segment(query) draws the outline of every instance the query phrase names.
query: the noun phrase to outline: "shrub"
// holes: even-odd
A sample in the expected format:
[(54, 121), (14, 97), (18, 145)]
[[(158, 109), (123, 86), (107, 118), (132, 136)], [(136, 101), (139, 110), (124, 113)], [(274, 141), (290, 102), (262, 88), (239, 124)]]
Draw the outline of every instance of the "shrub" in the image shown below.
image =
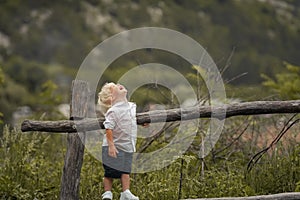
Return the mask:
[(48, 151), (47, 147), (59, 148), (58, 143), (53, 140), (54, 138), (50, 139), (48, 135), (37, 133), (32, 133), (26, 134), (22, 133), (18, 130), (14, 129), (10, 130), (6, 125), (3, 132), (3, 136), (0, 141), (0, 157), (1, 161), (0, 176), (0, 199), (57, 199), (59, 194), (59, 187), (63, 158), (58, 155), (51, 154), (57, 150)]

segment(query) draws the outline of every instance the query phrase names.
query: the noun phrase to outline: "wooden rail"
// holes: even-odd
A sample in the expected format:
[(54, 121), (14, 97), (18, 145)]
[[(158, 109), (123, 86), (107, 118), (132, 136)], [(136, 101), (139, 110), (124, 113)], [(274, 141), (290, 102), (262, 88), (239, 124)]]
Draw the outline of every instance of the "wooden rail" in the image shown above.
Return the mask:
[(264, 195), (257, 196), (241, 197), (232, 197), (214, 198), (208, 198), (190, 199), (185, 199), (188, 200), (300, 200), (300, 192), (293, 192), (289, 193), (282, 193), (278, 194)]
[[(257, 101), (241, 103), (229, 104), (214, 107), (208, 106), (199, 106), (187, 108), (180, 108), (167, 110), (163, 111), (159, 110), (141, 113), (137, 113), (137, 124), (141, 125), (145, 123), (165, 122), (185, 120), (189, 120), (199, 118), (209, 118), (211, 117), (221, 119), (230, 117), (234, 116), (245, 115), (276, 114), (277, 113), (300, 113), (300, 100), (292, 100), (290, 101)], [(89, 131), (98, 129), (103, 127), (102, 123), (103, 119), (96, 118), (92, 119), (85, 118), (85, 119), (75, 121), (71, 120), (49, 121), (44, 121), (26, 120), (22, 123), (21, 128), (22, 132), (33, 131), (56, 132), (65, 132), (70, 133), (79, 131)]]

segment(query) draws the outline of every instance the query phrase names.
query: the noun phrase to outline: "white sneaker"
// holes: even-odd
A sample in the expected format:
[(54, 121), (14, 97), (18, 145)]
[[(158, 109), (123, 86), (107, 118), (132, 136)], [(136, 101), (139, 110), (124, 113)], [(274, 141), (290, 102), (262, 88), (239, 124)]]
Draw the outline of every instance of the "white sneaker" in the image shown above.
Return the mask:
[(102, 200), (112, 200), (113, 196), (112, 192), (110, 191), (106, 191), (106, 192), (102, 194)]
[(121, 192), (121, 195), (120, 200), (139, 200), (139, 198), (134, 195), (129, 191), (131, 190), (127, 190), (123, 192)]

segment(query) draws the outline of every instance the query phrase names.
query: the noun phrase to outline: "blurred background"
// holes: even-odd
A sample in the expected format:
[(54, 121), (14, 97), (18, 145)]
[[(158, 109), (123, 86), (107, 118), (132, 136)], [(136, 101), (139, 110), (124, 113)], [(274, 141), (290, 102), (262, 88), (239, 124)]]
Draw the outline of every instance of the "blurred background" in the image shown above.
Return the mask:
[[(213, 58), (220, 70), (227, 85), (227, 95), (231, 98), (237, 98), (245, 100), (255, 100), (276, 98), (265, 91), (261, 92), (262, 82), (266, 80), (260, 74), (264, 74), (273, 79), (278, 74), (286, 71), (286, 65), (300, 65), (300, 2), (295, 0), (214, 0), (210, 1), (200, 0), (169, 0), (165, 1), (151, 0), (89, 0), (85, 1), (73, 0), (31, 0), (27, 1), (17, 0), (1, 0), (0, 5), (0, 65), (1, 69), (0, 109), (2, 122), (14, 124), (18, 117), (35, 112), (45, 113), (50, 106), (68, 103), (70, 94), (70, 86), (83, 60), (92, 49), (107, 38), (122, 31), (140, 27), (153, 26), (169, 28), (184, 33), (199, 42)], [(184, 75), (195, 72), (184, 60), (163, 54), (154, 50), (145, 50), (131, 53), (119, 59), (110, 67), (110, 71), (104, 75), (103, 80), (114, 80), (134, 66), (153, 61), (166, 64), (178, 70)]]
[[(104, 40), (122, 31), (149, 26), (169, 28), (183, 33), (191, 37), (204, 47), (215, 62), (222, 74), (228, 99), (225, 103), (261, 100), (277, 100), (300, 99), (300, 0), (116, 0), (0, 0), (0, 199), (58, 199), (59, 195), (61, 175), (66, 147), (66, 134), (33, 132), (23, 133), (19, 130), (21, 122), (26, 118), (38, 120), (51, 120), (68, 119), (71, 83), (84, 59), (91, 50)], [(149, 173), (134, 175), (132, 179), (132, 191), (142, 199), (172, 199), (206, 197), (242, 196), (300, 191), (300, 164), (299, 125), (292, 127), (299, 121), (299, 115), (280, 115), (245, 116), (226, 119), (222, 134), (215, 147), (205, 159), (199, 158), (199, 148), (209, 126), (209, 119), (202, 119), (193, 143), (186, 153), (169, 166), (161, 170)], [(109, 81), (117, 81), (126, 72), (141, 64), (160, 63), (175, 69), (187, 79), (196, 91), (200, 103), (207, 103), (207, 90), (203, 81), (199, 76), (202, 72), (201, 66), (192, 66), (183, 58), (168, 52), (152, 49), (143, 49), (127, 53), (112, 63), (102, 76), (98, 86)], [(175, 96), (165, 87), (153, 84), (148, 84), (135, 91), (131, 98), (138, 104), (138, 111), (179, 107)], [(103, 170), (100, 162), (91, 155), (91, 150), (85, 152), (81, 176), (80, 194), (82, 199), (101, 199)], [(150, 152), (162, 148), (171, 142), (176, 135), (177, 123), (167, 124), (157, 131), (154, 126), (144, 130), (149, 137), (138, 138), (137, 152)], [(122, 187), (115, 184), (114, 194), (117, 198)], [(263, 157), (255, 160), (257, 152), (266, 152)], [(272, 145), (276, 139), (281, 135), (276, 144)]]

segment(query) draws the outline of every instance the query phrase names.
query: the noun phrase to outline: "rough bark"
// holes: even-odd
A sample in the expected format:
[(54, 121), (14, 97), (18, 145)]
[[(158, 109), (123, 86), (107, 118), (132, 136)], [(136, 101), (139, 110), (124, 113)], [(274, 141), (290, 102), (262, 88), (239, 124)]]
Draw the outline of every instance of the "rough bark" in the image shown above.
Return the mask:
[[(68, 134), (67, 139), (67, 151), (65, 157), (64, 165), (61, 179), (61, 183), (60, 200), (79, 200), (79, 193), (80, 177), (81, 169), (83, 161), (84, 148), (85, 134), (84, 132), (79, 132), (77, 133), (72, 133)], [(73, 81), (72, 88), (72, 95), (70, 108), (70, 117), (75, 120), (84, 118), (87, 114), (87, 106), (89, 94), (89, 91), (87, 83), (83, 81), (79, 81), (75, 80), (77, 81)]]
[[(137, 124), (141, 125), (145, 123), (165, 122), (185, 120), (189, 120), (199, 118), (209, 118), (211, 117), (221, 119), (230, 117), (234, 116), (245, 115), (274, 114), (281, 113), (300, 113), (300, 100), (292, 100), (290, 101), (258, 101), (242, 103), (230, 104), (212, 107), (210, 106), (199, 106), (187, 108), (180, 108), (167, 110), (163, 111), (159, 110), (141, 113), (137, 113)], [(103, 127), (102, 123), (104, 119), (89, 119), (85, 118), (85, 119), (76, 121), (76, 122), (70, 120), (52, 121), (43, 121), (25, 120), (22, 124), (21, 129), (23, 132), (30, 131), (59, 132), (65, 132), (69, 133), (76, 132), (79, 130), (89, 131), (98, 129)]]
[(188, 200), (299, 200), (300, 198), (300, 193), (294, 192), (292, 193), (284, 193), (268, 195), (253, 196), (247, 197), (233, 197), (215, 198), (208, 198), (190, 199), (185, 199)]

